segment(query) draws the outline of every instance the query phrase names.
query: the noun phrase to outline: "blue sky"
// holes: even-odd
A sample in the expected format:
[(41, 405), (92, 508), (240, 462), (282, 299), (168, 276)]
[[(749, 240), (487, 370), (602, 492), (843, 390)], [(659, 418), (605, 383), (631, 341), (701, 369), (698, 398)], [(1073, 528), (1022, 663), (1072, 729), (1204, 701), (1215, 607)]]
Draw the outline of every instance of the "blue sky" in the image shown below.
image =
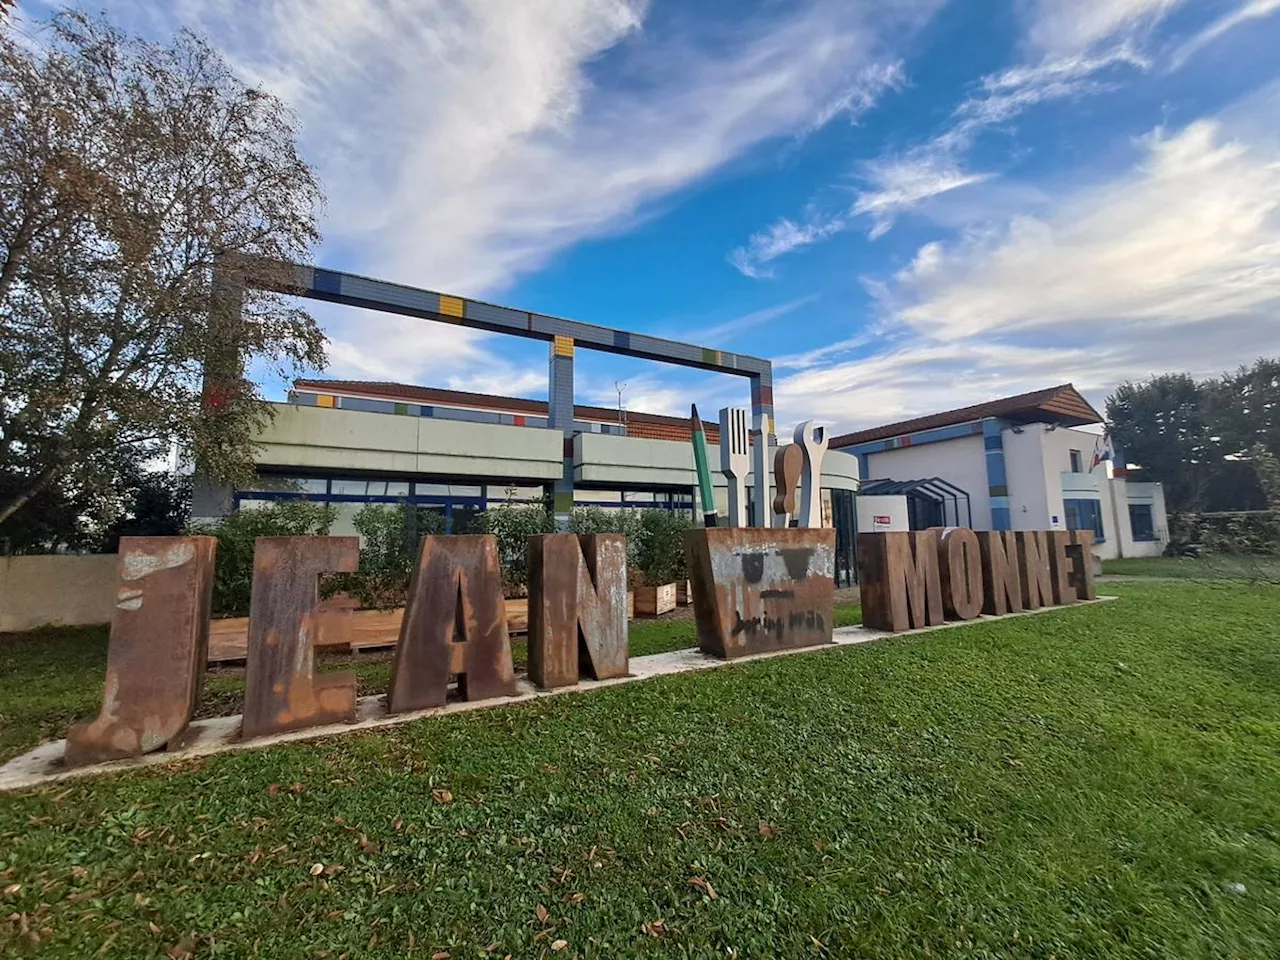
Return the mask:
[[(186, 24), (206, 35), (250, 81), (266, 84), (299, 112), (305, 149), (329, 191), (319, 264), (617, 327), (642, 330), (772, 358), (780, 424), (811, 417), (848, 429), (1072, 380), (1099, 406), (1119, 381), (1177, 369), (1207, 376), (1280, 348), (1280, 0), (476, 0), (115, 0), (112, 19), (155, 37)], [(546, 346), (324, 305), (315, 311), (331, 337), (329, 374), (544, 397)], [(579, 352), (578, 401), (615, 404), (617, 380), (629, 409), (668, 412), (746, 402), (744, 383), (728, 378)]]

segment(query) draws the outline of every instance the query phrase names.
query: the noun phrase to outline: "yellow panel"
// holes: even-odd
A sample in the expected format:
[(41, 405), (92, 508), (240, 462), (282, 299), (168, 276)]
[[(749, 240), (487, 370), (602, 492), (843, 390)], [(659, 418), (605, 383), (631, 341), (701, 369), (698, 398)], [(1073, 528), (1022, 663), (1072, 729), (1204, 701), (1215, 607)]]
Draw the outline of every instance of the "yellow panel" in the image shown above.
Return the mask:
[(316, 395), (315, 405), (319, 407), (326, 407), (330, 408), (335, 407), (335, 397), (331, 395)]
[(439, 313), (448, 316), (460, 318), (464, 317), (464, 302), (462, 298), (444, 295), (439, 295)]
[(554, 339), (554, 349), (555, 355), (559, 356), (572, 357), (574, 354), (574, 341), (571, 337), (557, 335)]

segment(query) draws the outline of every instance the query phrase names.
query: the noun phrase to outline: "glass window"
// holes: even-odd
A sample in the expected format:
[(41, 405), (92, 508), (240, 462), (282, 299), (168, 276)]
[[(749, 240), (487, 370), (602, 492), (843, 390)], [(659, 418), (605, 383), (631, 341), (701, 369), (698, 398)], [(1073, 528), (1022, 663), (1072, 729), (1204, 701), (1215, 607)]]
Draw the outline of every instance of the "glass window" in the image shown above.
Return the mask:
[(258, 509), (266, 507), (270, 505), (273, 501), (258, 499), (240, 499), (237, 504), (238, 509)]
[(574, 494), (575, 502), (583, 504), (600, 503), (620, 503), (623, 499), (622, 491), (617, 490), (603, 490), (575, 489)]
[(314, 494), (324, 494), (326, 490), (326, 480), (322, 478), (312, 478), (277, 475), (262, 475), (255, 479), (247, 489), (253, 491), (276, 492), (292, 492)]
[(448, 484), (433, 483), (414, 483), (414, 493), (419, 496), (426, 496), (447, 497), (449, 493), (449, 488)]
[(1064, 499), (1064, 510), (1067, 530), (1093, 530), (1097, 542), (1105, 541), (1100, 501), (1088, 498)]
[(454, 484), (449, 484), (449, 494), (454, 497), (480, 498), (484, 496), (484, 488), (480, 485)]
[(1130, 503), (1128, 506), (1132, 536), (1135, 541), (1152, 541), (1156, 539), (1153, 516), (1152, 505), (1143, 503), (1142, 504)]
[(366, 495), (368, 487), (368, 482), (364, 480), (335, 479), (331, 481), (331, 493), (335, 495), (358, 496)]
[(1070, 466), (1070, 472), (1075, 473), (1084, 473), (1083, 462), (1083, 456), (1082, 451), (1075, 449), (1069, 450)]
[(628, 503), (652, 503), (659, 498), (651, 491), (623, 491), (623, 500)]
[(540, 502), (544, 496), (544, 488), (540, 486), (527, 486), (491, 484), (487, 486), (488, 501), (489, 505), (500, 505), (508, 502), (517, 503)]
[(386, 484), (386, 496), (406, 497), (409, 495), (410, 485), (408, 482), (400, 481), (388, 481)]

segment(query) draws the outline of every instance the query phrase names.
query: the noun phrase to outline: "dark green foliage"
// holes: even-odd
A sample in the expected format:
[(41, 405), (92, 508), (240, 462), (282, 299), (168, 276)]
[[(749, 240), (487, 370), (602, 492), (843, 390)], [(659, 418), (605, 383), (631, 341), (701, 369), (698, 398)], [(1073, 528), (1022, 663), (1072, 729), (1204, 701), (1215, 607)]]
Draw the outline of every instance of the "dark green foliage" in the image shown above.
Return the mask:
[(252, 583), (254, 546), (257, 537), (274, 536), (327, 535), (336, 514), (332, 507), (303, 500), (277, 501), (261, 508), (238, 510), (214, 523), (195, 524), (189, 530), (190, 534), (215, 536), (218, 541), (213, 606), (214, 616), (248, 616)]
[(1107, 416), (1113, 436), (1129, 461), (1142, 467), (1142, 478), (1163, 483), (1170, 513), (1266, 509), (1279, 495), (1276, 458), (1280, 457), (1280, 360), (1261, 359), (1253, 365), (1219, 377), (1197, 382), (1186, 374), (1165, 374), (1137, 384), (1126, 381), (1107, 400)]
[(1172, 519), (1171, 528), (1173, 552), (1182, 552), (1175, 548), (1181, 545), (1194, 545), (1199, 552), (1249, 555), (1280, 556), (1280, 511), (1265, 512), (1202, 514), (1180, 514)]
[(684, 541), (685, 533), (693, 526), (687, 516), (681, 512), (653, 509), (642, 511), (640, 533), (636, 553), (636, 563), (649, 585), (659, 585), (687, 579), (688, 575)]
[(129, 504), (122, 515), (106, 529), (101, 545), (101, 552), (114, 553), (118, 551), (120, 536), (172, 536), (181, 534), (189, 519), (191, 496), (191, 478), (158, 471), (139, 474)]
[[(1121, 602), (981, 624), (411, 723), (400, 727), (68, 783), (0, 798), (0, 874), (7, 912), (24, 918), (41, 943), (24, 942), (18, 920), (0, 925), (0, 953), (47, 957), (160, 957), (185, 940), (196, 956), (305, 958), (434, 956), (733, 957), (1213, 958), (1272, 959), (1280, 933), (1280, 591), (1232, 584), (1120, 584)], [(15, 673), (5, 663), (0, 699), (6, 710)], [(15, 677), (24, 694), (38, 684), (30, 671)]]
[(391, 505), (369, 504), (356, 513), (352, 522), (361, 538), (359, 569), (355, 574), (341, 574), (326, 578), (324, 589), (326, 596), (342, 591), (357, 599), (363, 609), (391, 609), (404, 606), (411, 577), (418, 556), (421, 537), (444, 534), (444, 518), (438, 513), (416, 509), (410, 504)]
[(505, 505), (488, 508), (479, 518), (481, 532), (495, 535), (503, 569), (504, 589), (508, 596), (521, 596), (528, 592), (527, 540), (531, 536), (554, 531), (554, 520), (545, 507), (538, 505)]

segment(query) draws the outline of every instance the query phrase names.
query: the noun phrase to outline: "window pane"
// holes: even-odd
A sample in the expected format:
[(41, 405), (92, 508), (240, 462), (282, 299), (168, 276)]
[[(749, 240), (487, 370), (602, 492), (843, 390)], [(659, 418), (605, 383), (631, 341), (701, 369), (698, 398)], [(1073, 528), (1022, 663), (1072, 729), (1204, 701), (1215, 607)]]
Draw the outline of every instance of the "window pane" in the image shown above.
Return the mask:
[(361, 480), (352, 480), (336, 479), (331, 481), (331, 493), (337, 495), (353, 495), (362, 496), (366, 494), (367, 486), (367, 481)]
[(574, 494), (575, 502), (584, 504), (597, 503), (614, 503), (621, 502), (623, 498), (620, 490), (601, 490), (575, 489)]
[(448, 489), (451, 496), (458, 497), (481, 498), (484, 494), (481, 485), (450, 484)]
[(447, 484), (432, 483), (414, 483), (415, 494), (421, 496), (433, 496), (446, 497), (449, 492), (449, 488)]
[(1070, 463), (1070, 471), (1073, 473), (1083, 473), (1083, 460), (1082, 451), (1073, 449), (1069, 451)]
[(391, 496), (404, 497), (409, 495), (410, 484), (407, 482), (393, 481), (386, 483), (386, 495)]
[(326, 481), (322, 478), (308, 478), (277, 475), (264, 475), (257, 478), (245, 489), (253, 491), (313, 493), (322, 494), (326, 492)]
[(1156, 539), (1155, 535), (1152, 508), (1151, 504), (1129, 504), (1129, 511), (1133, 540), (1138, 541), (1148, 541)]
[(628, 503), (653, 503), (657, 497), (652, 491), (624, 491), (623, 496), (624, 501)]

